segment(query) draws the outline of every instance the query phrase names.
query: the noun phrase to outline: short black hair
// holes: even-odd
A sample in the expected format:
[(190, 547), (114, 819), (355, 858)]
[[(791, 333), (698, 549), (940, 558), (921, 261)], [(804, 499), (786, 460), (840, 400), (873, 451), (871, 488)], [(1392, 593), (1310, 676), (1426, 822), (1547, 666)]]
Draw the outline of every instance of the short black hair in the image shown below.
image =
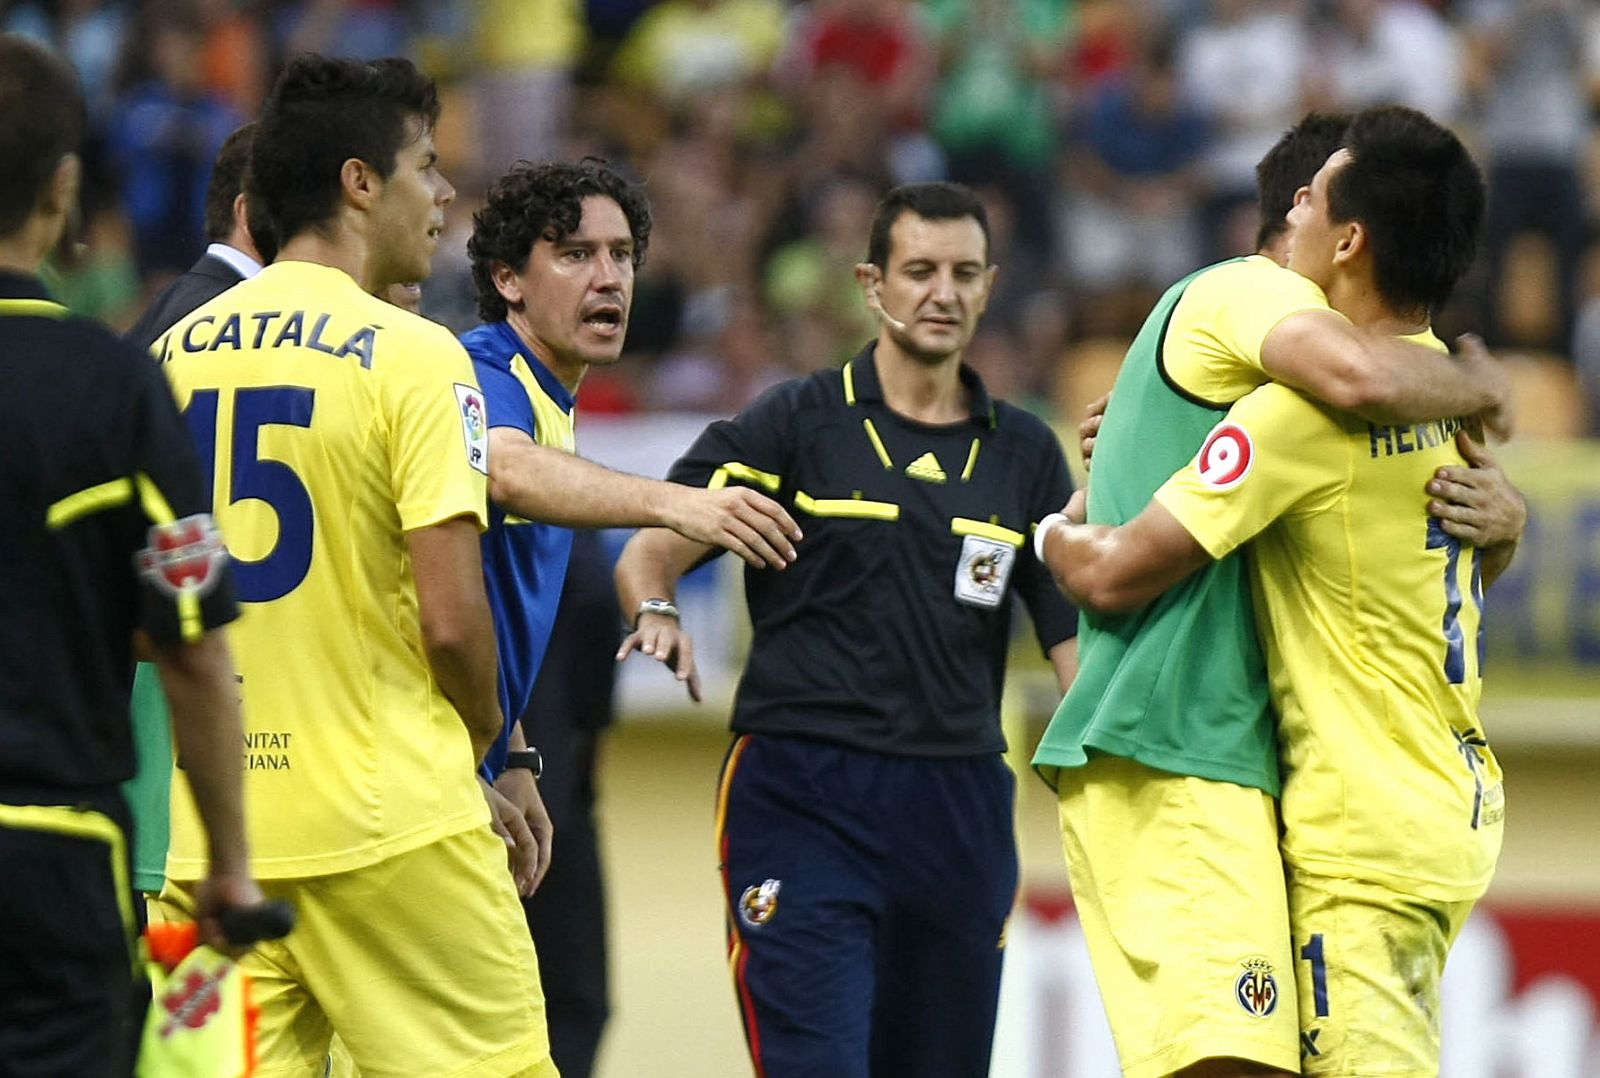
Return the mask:
[(486, 322), (505, 320), (508, 308), (492, 279), (493, 263), (504, 263), (519, 273), (524, 269), (535, 244), (548, 234), (560, 240), (580, 228), (583, 200), (594, 195), (615, 200), (626, 218), (634, 244), (632, 260), (636, 269), (643, 264), (652, 226), (651, 209), (642, 189), (600, 158), (585, 158), (578, 162), (533, 163), (520, 160), (489, 188), (484, 207), (474, 215), (474, 229), (468, 243), (479, 317)]
[(1360, 220), (1366, 227), (1374, 258), (1376, 283), (1383, 300), (1398, 308), (1438, 311), (1473, 262), (1485, 213), (1486, 193), (1481, 172), (1460, 140), (1450, 131), (1418, 111), (1400, 106), (1382, 106), (1361, 111), (1351, 122), (1342, 142), (1352, 159), (1332, 177), (1328, 189), (1328, 211), (1333, 222)]
[(226, 240), (233, 231), (233, 205), (238, 195), (244, 191), (245, 176), (249, 167), (251, 146), (256, 124), (250, 122), (233, 131), (223, 143), (214, 161), (205, 199), (204, 214), (205, 235), (209, 241), (218, 242)]
[(251, 173), (247, 172), (245, 177), (246, 215), (246, 225), (252, 243), (260, 257), (263, 265), (274, 262), (280, 246), (278, 233), (259, 194), (253, 189)]
[(340, 172), (345, 161), (358, 158), (386, 178), (393, 173), (398, 152), (415, 136), (407, 130), (410, 121), (420, 121), (424, 132), (436, 124), (440, 109), (436, 85), (407, 59), (389, 58), (367, 61), (306, 54), (292, 60), (280, 76), (264, 104), (252, 143), (250, 187), (257, 195), (281, 243), (333, 217), (340, 200)]
[(874, 212), (869, 232), (867, 261), (887, 272), (890, 250), (890, 233), (895, 222), (907, 211), (924, 219), (934, 221), (973, 218), (983, 233), (986, 262), (990, 243), (990, 232), (986, 212), (976, 193), (964, 185), (948, 182), (927, 182), (901, 185), (893, 188), (880, 200)]
[(21, 229), (37, 207), (62, 157), (81, 151), (87, 122), (85, 105), (79, 81), (70, 66), (61, 58), (18, 34), (0, 34), (0, 236), (9, 236)]
[(1255, 170), (1260, 221), (1256, 241), (1256, 250), (1262, 250), (1287, 230), (1286, 216), (1293, 207), (1297, 190), (1309, 185), (1314, 175), (1332, 154), (1341, 147), (1344, 135), (1351, 121), (1349, 114), (1311, 112), (1289, 129), (1258, 163)]

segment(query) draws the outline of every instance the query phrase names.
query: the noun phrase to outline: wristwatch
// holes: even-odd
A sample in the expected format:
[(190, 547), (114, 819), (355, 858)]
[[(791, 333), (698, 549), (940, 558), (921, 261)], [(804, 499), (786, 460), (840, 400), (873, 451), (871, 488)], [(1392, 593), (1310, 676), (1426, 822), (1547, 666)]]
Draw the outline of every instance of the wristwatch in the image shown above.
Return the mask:
[(640, 617), (646, 614), (651, 614), (665, 616), (675, 619), (680, 619), (680, 611), (671, 600), (657, 597), (643, 599), (636, 610), (632, 628), (637, 629)]
[(543, 765), (542, 755), (538, 749), (531, 746), (524, 750), (514, 750), (507, 753), (505, 766), (507, 770), (520, 768), (531, 771), (535, 779), (542, 777)]

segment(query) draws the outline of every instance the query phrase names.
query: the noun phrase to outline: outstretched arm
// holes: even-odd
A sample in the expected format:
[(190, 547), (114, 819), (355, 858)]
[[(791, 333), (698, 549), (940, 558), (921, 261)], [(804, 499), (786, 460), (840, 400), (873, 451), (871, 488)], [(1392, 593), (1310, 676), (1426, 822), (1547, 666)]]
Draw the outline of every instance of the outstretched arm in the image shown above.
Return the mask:
[(783, 506), (755, 490), (740, 486), (711, 489), (655, 480), (616, 471), (558, 449), (539, 445), (522, 430), (501, 426), (490, 430), (489, 495), (492, 501), (517, 517), (568, 527), (664, 527), (695, 541), (732, 551), (753, 566), (783, 568), (796, 557), (793, 543), (801, 538), (801, 531)]

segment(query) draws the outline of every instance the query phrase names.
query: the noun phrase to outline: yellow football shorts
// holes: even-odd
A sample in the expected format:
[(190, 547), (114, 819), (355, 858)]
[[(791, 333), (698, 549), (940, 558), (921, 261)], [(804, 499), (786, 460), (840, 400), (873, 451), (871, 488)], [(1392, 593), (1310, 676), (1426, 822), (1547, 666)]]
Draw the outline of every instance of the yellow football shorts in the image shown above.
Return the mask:
[[(550, 1057), (543, 998), (535, 952), (506, 862), (505, 846), (486, 825), (459, 833), (357, 870), (320, 877), (261, 881), (268, 898), (288, 899), (296, 908), (296, 928), (286, 939), (260, 944), (240, 961), (253, 980), (254, 998), (260, 1009), (257, 1078), (321, 1078), (327, 1064), (331, 1035), (337, 1030), (362, 1078), (414, 1078), (421, 1075), (463, 1078), (559, 1078)], [(164, 916), (193, 910), (191, 887), (169, 882), (156, 904)]]
[(1086, 766), (1059, 771), (1060, 818), (1074, 899), (1125, 1076), (1155, 1078), (1208, 1058), (1238, 1058), (1289, 1071), (1299, 1070), (1298, 1018), (1275, 800), (1261, 790), (1159, 771), (1120, 757), (1094, 755)]
[(1435, 901), (1401, 894), (1386, 886), (1348, 879), (1334, 879), (1290, 870), (1288, 887), (1290, 918), (1295, 949), (1304, 1074), (1319, 1076), (1383, 1076), (1387, 1078), (1434, 1078), (1438, 1073), (1440, 1049), (1440, 983), (1448, 951), (1475, 903), (1471, 900)]

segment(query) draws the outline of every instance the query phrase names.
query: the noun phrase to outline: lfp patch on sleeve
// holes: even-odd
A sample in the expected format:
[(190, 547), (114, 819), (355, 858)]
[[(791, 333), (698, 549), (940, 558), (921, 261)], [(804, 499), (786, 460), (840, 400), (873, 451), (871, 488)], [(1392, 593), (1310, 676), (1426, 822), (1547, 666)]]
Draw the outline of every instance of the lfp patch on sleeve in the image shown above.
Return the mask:
[(1229, 490), (1239, 485), (1248, 475), (1253, 465), (1254, 452), (1252, 440), (1246, 431), (1236, 424), (1224, 422), (1213, 429), (1199, 451), (1195, 463), (1200, 479), (1208, 485), (1220, 490)]
[(488, 475), (488, 429), (485, 400), (481, 391), (476, 387), (455, 382), (454, 387), (461, 416), (469, 465), (483, 474)]
[(168, 597), (208, 595), (216, 587), (228, 555), (219, 531), (210, 515), (201, 513), (170, 522), (151, 525), (147, 532), (147, 547), (137, 553), (136, 564), (141, 575)]

